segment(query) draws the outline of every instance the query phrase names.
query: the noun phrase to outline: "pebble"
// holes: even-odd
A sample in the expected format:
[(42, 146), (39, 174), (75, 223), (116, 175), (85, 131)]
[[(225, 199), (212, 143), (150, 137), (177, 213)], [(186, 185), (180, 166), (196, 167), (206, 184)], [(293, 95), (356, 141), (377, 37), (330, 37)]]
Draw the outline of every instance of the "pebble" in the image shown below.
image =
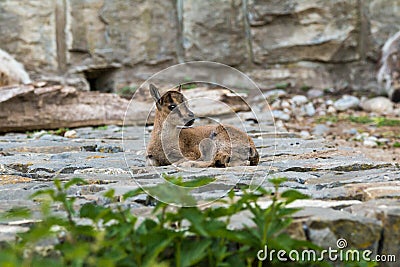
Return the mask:
[(334, 108), (335, 106), (336, 110), (343, 111), (350, 109), (353, 109), (358, 107), (360, 103), (360, 101), (357, 97), (348, 95), (344, 95), (343, 97), (338, 100), (334, 102)]
[(315, 115), (316, 111), (314, 107), (313, 103), (309, 102), (311, 103), (309, 103), (304, 106), (304, 110), (307, 115), (307, 116), (311, 117)]
[(393, 111), (393, 104), (388, 98), (384, 97), (375, 97), (362, 102), (361, 105), (362, 109), (368, 112), (383, 113), (392, 113)]
[(311, 99), (318, 98), (322, 97), (324, 94), (325, 93), (321, 90), (317, 89), (312, 89), (307, 92), (307, 97)]
[(289, 121), (290, 119), (290, 115), (282, 111), (278, 110), (273, 110), (272, 112), (273, 116), (275, 119), (279, 119), (285, 121)]
[(324, 124), (318, 124), (314, 127), (313, 131), (313, 135), (320, 136), (322, 136), (329, 131), (329, 128)]
[(297, 95), (293, 97), (292, 97), (291, 101), (296, 105), (299, 106), (305, 104), (309, 101), (307, 97), (303, 95)]
[(77, 136), (77, 132), (74, 130), (68, 130), (70, 131), (66, 131), (64, 135), (64, 137), (69, 138), (76, 138)]
[(269, 100), (281, 97), (287, 95), (287, 92), (283, 90), (279, 89), (275, 89), (277, 90), (271, 90), (267, 92), (266, 92), (262, 95), (266, 98), (265, 99)]
[(329, 106), (326, 112), (330, 114), (336, 113), (336, 109), (332, 106)]
[(291, 106), (289, 102), (285, 100), (281, 102), (281, 107), (284, 108), (290, 108)]
[(48, 133), (47, 132), (43, 130), (42, 130), (38, 132), (34, 132), (31, 137), (34, 139), (38, 139), (44, 135)]
[(352, 129), (347, 129), (343, 130), (343, 133), (347, 134), (354, 135), (358, 134), (358, 130), (354, 128), (350, 128)]
[(363, 145), (367, 147), (376, 147), (378, 146), (377, 142), (369, 139), (367, 139), (363, 141)]
[(311, 134), (307, 131), (303, 130), (300, 132), (300, 136), (303, 138), (307, 138), (311, 136)]

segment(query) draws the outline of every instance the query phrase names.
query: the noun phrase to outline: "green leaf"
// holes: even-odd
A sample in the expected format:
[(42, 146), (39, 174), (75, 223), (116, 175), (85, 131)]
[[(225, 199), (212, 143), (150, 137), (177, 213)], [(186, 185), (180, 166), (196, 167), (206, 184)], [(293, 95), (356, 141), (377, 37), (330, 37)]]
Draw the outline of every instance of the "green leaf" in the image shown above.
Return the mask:
[(112, 200), (114, 199), (115, 191), (115, 189), (111, 189), (107, 191), (102, 195), (105, 197)]
[(9, 210), (1, 214), (0, 215), (0, 220), (7, 219), (26, 218), (30, 218), (32, 214), (29, 208), (25, 207), (14, 207)]
[(181, 266), (185, 267), (186, 266), (192, 266), (196, 264), (205, 258), (207, 255), (206, 251), (212, 242), (213, 241), (205, 239), (201, 240), (195, 240), (187, 239), (182, 242), (182, 249)]
[(281, 197), (286, 199), (285, 203), (288, 204), (296, 200), (301, 199), (307, 199), (310, 197), (306, 195), (299, 192), (300, 191), (289, 189), (291, 190), (287, 190), (281, 194)]
[(270, 182), (275, 186), (277, 187), (281, 185), (282, 183), (287, 181), (287, 178), (283, 177), (279, 178), (273, 178), (269, 179), (269, 183)]
[(145, 191), (141, 188), (137, 188), (139, 189), (131, 190), (129, 191), (124, 194), (123, 195), (123, 199), (125, 200), (129, 198), (137, 196), (143, 194), (145, 194)]
[(87, 181), (86, 181), (81, 178), (80, 178), (74, 177), (76, 178), (73, 178), (66, 183), (65, 182), (64, 189), (65, 190), (69, 188), (74, 185), (83, 185), (88, 184)]

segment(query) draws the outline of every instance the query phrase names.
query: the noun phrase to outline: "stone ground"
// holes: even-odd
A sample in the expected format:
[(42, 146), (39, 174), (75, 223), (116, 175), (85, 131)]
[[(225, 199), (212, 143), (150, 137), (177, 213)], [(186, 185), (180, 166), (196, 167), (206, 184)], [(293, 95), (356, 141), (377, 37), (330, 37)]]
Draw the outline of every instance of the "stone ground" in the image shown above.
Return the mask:
[[(204, 190), (194, 190), (195, 197), (201, 201), (221, 196), (236, 184), (247, 185), (254, 181), (267, 188), (272, 187), (266, 178), (275, 177), (288, 177), (282, 189), (293, 188), (309, 195), (312, 199), (297, 201), (293, 205), (305, 208), (296, 215), (299, 235), (322, 245), (335, 247), (337, 238), (345, 238), (349, 245), (362, 249), (371, 249), (374, 253), (394, 254), (400, 259), (400, 169), (397, 163), (371, 160), (353, 148), (337, 145), (322, 138), (301, 138), (298, 133), (280, 132), (275, 140), (272, 134), (252, 133), (253, 137), (261, 155), (261, 161), (258, 167), (249, 167), (245, 173), (242, 168), (206, 169), (191, 171), (180, 171), (171, 166), (154, 168), (145, 167), (144, 154), (144, 139), (149, 137), (150, 127), (128, 127), (123, 130), (124, 142), (121, 141), (122, 128), (117, 126), (110, 126), (98, 128), (77, 128), (75, 138), (68, 138), (44, 132), (38, 132), (33, 134), (11, 133), (0, 136), (0, 213), (15, 206), (27, 206), (37, 210), (39, 206), (28, 197), (37, 190), (52, 187), (52, 181), (56, 176), (65, 181), (75, 177), (80, 177), (88, 181), (89, 185), (75, 186), (70, 189), (69, 194), (78, 196), (78, 203), (95, 202), (99, 204), (106, 204), (102, 194), (110, 188), (114, 188), (118, 196), (130, 190), (138, 188), (138, 183), (149, 186), (162, 182), (159, 173), (181, 175), (186, 179), (208, 176), (215, 177), (217, 181)], [(25, 230), (26, 221), (3, 221), (0, 228), (0, 240), (13, 239), (15, 231)], [(152, 207), (146, 205), (146, 195), (125, 201), (131, 205), (134, 213), (143, 216), (150, 213)], [(250, 223), (249, 218), (242, 216), (232, 223), (238, 227), (244, 223)], [(268, 205), (267, 198), (263, 204)]]
[[(0, 136), (0, 213), (16, 206), (26, 206), (38, 211), (40, 205), (28, 198), (36, 191), (54, 186), (52, 180), (57, 177), (64, 181), (77, 177), (87, 180), (89, 184), (70, 188), (68, 193), (78, 197), (78, 206), (91, 201), (106, 206), (107, 200), (101, 195), (109, 189), (114, 188), (117, 196), (141, 186), (150, 186), (163, 182), (160, 173), (182, 176), (186, 180), (204, 177), (213, 177), (217, 180), (209, 186), (194, 190), (193, 194), (202, 204), (222, 196), (230, 189), (260, 184), (266, 188), (272, 188), (267, 178), (276, 177), (287, 177), (288, 181), (283, 184), (281, 190), (296, 189), (310, 196), (309, 200), (295, 201), (292, 206), (305, 208), (297, 214), (293, 226), (297, 235), (323, 246), (336, 248), (336, 241), (340, 238), (346, 239), (349, 247), (372, 250), (374, 254), (393, 254), (400, 260), (400, 183), (399, 148), (392, 147), (398, 138), (398, 127), (379, 128), (368, 125), (353, 124), (342, 120), (333, 123), (328, 120), (322, 121), (307, 113), (319, 113), (323, 116), (334, 104), (327, 105), (299, 97), (282, 96), (287, 99), (272, 101), (277, 128), (275, 135), (273, 125), (262, 125), (261, 132), (249, 113), (240, 113), (239, 117), (243, 120), (261, 155), (260, 166), (243, 168), (180, 170), (172, 166), (152, 168), (145, 166), (144, 156), (145, 140), (149, 138), (151, 127), (122, 127), (116, 126), (78, 128), (63, 137), (56, 132), (10, 133)], [(0, 221), (0, 241), (12, 240), (18, 231), (25, 231), (31, 221)], [(148, 216), (152, 209), (146, 194), (122, 202), (132, 208), (132, 212), (140, 216)], [(236, 227), (252, 223), (248, 216), (238, 216), (231, 224)], [(233, 123), (232, 118), (221, 118), (220, 122)], [(259, 204), (267, 206), (271, 201), (263, 198)], [(384, 132), (389, 132), (386, 139), (381, 139)], [(377, 145), (370, 146), (367, 140), (372, 141)], [(350, 111), (353, 115), (358, 113), (363, 111)], [(320, 110), (320, 105), (325, 105), (325, 110)], [(310, 102), (315, 106), (310, 110)], [(280, 110), (284, 113), (275, 113)]]

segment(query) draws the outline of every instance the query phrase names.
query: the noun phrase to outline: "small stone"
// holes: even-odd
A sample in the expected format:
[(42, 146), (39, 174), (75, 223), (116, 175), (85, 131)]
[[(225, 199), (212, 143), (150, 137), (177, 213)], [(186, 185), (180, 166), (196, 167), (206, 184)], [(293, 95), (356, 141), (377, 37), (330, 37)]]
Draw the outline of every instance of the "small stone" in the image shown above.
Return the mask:
[(303, 107), (305, 112), (307, 115), (307, 116), (311, 117), (315, 115), (316, 111), (313, 104), (311, 102), (307, 104)]
[(367, 139), (363, 141), (363, 145), (366, 147), (370, 147), (373, 148), (378, 146), (377, 142), (376, 142), (372, 140)]
[(374, 136), (370, 136), (364, 139), (366, 140), (375, 141), (375, 143), (378, 139), (378, 138)]
[(30, 136), (34, 139), (38, 139), (44, 135), (48, 134), (47, 133), (46, 131), (42, 130), (38, 132), (35, 132)]
[(300, 136), (303, 138), (307, 138), (311, 136), (309, 132), (304, 130), (303, 130), (300, 132)]
[(380, 143), (386, 144), (390, 142), (391, 141), (387, 138), (379, 138), (377, 141)]
[(74, 130), (68, 130), (70, 131), (66, 131), (64, 135), (64, 137), (69, 138), (76, 138), (77, 136), (77, 132)]
[(273, 116), (275, 119), (279, 119), (285, 121), (289, 121), (290, 119), (290, 115), (282, 111), (278, 110), (273, 110), (272, 112)]
[(362, 109), (368, 112), (383, 113), (389, 113), (393, 112), (393, 104), (388, 98), (384, 97), (375, 97), (362, 102), (361, 105)]
[(334, 108), (335, 106), (336, 110), (343, 111), (350, 109), (353, 109), (358, 107), (360, 103), (360, 101), (357, 97), (348, 95), (344, 95), (343, 97), (338, 100), (334, 102)]
[(265, 98), (265, 99), (269, 100), (281, 97), (287, 95), (287, 92), (283, 90), (279, 89), (275, 89), (277, 90), (271, 90), (267, 92), (266, 92), (263, 94)]
[(333, 105), (333, 101), (330, 99), (326, 101), (326, 105), (330, 106)]
[(38, 82), (34, 82), (33, 85), (37, 88), (45, 87), (47, 84), (47, 82), (45, 81), (36, 81)]
[(313, 134), (313, 135), (320, 136), (322, 136), (326, 134), (329, 130), (329, 128), (324, 124), (318, 124), (314, 127)]
[(293, 97), (292, 97), (291, 101), (296, 105), (299, 106), (305, 104), (309, 101), (307, 97), (303, 95), (297, 95)]
[(291, 106), (289, 102), (285, 100), (281, 102), (281, 107), (284, 108), (290, 108)]
[(324, 94), (325, 93), (321, 90), (317, 89), (312, 89), (307, 92), (307, 97), (311, 99), (322, 97)]
[(350, 128), (352, 129), (345, 129), (344, 128), (343, 133), (347, 134), (354, 135), (358, 134), (358, 130), (354, 128)]
[(327, 113), (331, 114), (336, 113), (336, 109), (332, 106), (329, 106), (327, 110)]

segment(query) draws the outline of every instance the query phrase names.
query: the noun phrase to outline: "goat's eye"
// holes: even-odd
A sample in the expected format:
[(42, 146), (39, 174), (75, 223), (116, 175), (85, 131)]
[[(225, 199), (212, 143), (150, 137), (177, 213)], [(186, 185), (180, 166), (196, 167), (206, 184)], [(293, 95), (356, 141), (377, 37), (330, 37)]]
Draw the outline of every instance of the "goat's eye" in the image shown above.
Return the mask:
[(172, 104), (168, 106), (168, 109), (172, 111), (172, 110), (176, 108), (176, 105), (174, 104)]

